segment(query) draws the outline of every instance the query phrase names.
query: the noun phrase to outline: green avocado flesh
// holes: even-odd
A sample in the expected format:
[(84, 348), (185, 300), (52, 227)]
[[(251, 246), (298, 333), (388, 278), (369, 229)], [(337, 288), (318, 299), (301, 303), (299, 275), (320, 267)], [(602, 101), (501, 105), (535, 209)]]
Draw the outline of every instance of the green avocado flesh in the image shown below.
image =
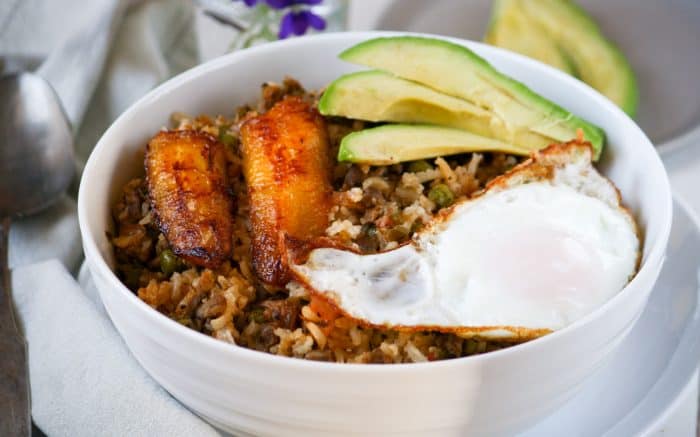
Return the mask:
[(337, 160), (374, 165), (388, 165), (402, 162), (477, 151), (493, 151), (523, 155), (528, 155), (530, 151), (500, 141), (470, 133), (459, 129), (430, 125), (390, 124), (351, 133), (342, 139)]
[(578, 76), (575, 67), (571, 59), (557, 45), (541, 27), (536, 25), (522, 12), (517, 1), (507, 0), (495, 0), (491, 21), (484, 41), (492, 45), (501, 47), (531, 57), (556, 68), (572, 76)]
[[(489, 112), (488, 127), (483, 128), (499, 130), (498, 139), (525, 149), (538, 149), (555, 142), (565, 142), (577, 138), (577, 130), (581, 130), (585, 140), (592, 143), (596, 160), (599, 156), (604, 142), (604, 134), (601, 129), (577, 117), (534, 92), (523, 84), (498, 72), (487, 62), (465, 47), (442, 40), (408, 36), (371, 39), (359, 44), (341, 53), (341, 59), (389, 72), (399, 77), (416, 82), (453, 97), (465, 100)], [(541, 143), (515, 141), (520, 138), (541, 139)]]
[(523, 148), (536, 150), (553, 142), (549, 137), (527, 130), (509, 131), (501, 121), (490, 112), (465, 100), (441, 93), (418, 83), (403, 79), (382, 71), (371, 70), (347, 74), (334, 81), (325, 91), (319, 103), (319, 111), (324, 115), (330, 115), (375, 122), (385, 121), (390, 122), (432, 124), (462, 129), (476, 134), (519, 145)]
[[(603, 35), (594, 21), (585, 11), (569, 0), (498, 0), (494, 6), (494, 15), (485, 41), (506, 48), (537, 59), (561, 69), (559, 61), (554, 57), (544, 57), (541, 53), (548, 52), (552, 46), (559, 47), (562, 53), (573, 65), (573, 74), (599, 91), (619, 106), (632, 117), (636, 111), (638, 100), (638, 89), (633, 70), (623, 54), (609, 41)], [(511, 31), (512, 20), (522, 22), (522, 31)], [(528, 30), (538, 36), (526, 36)], [(547, 41), (544, 46), (539, 45), (543, 39)]]

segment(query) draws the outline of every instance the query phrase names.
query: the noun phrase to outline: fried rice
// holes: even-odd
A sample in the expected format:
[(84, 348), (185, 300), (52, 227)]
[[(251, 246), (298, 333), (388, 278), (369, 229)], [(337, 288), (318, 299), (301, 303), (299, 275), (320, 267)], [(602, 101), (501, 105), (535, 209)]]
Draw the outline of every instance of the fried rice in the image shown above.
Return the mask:
[[(305, 91), (296, 80), (287, 78), (281, 84), (267, 83), (262, 86), (262, 96), (257, 105), (239, 107), (232, 117), (189, 116), (179, 113), (173, 114), (171, 128), (200, 130), (216, 136), (227, 148), (229, 178), (237, 206), (234, 219), (233, 248), (230, 259), (215, 271), (189, 265), (173, 255), (165, 238), (156, 225), (150, 204), (144, 178), (133, 179), (125, 185), (118, 200), (113, 206), (114, 234), (110, 235), (117, 261), (117, 272), (122, 281), (146, 303), (168, 317), (190, 328), (232, 344), (277, 355), (315, 360), (345, 363), (388, 363), (421, 362), (460, 357), (496, 350), (511, 344), (475, 339), (465, 339), (455, 335), (435, 332), (402, 332), (364, 327), (348, 317), (325, 317), (330, 310), (318, 299), (312, 299), (303, 287), (291, 281), (284, 289), (270, 289), (257, 280), (251, 266), (248, 202), (240, 152), (238, 126), (245, 117), (266, 111), (286, 95), (298, 95), (315, 103), (319, 94)], [(474, 153), (426, 161), (374, 167), (338, 162), (333, 169), (333, 203), (326, 235), (347, 246), (367, 254), (394, 248), (406, 241), (443, 206), (476, 193), (490, 180), (517, 164), (520, 158), (500, 153)], [(332, 153), (335, 157), (341, 139), (348, 133), (366, 127), (365, 122), (336, 118), (326, 118)], [(432, 194), (440, 190), (452, 194), (449, 199)]]

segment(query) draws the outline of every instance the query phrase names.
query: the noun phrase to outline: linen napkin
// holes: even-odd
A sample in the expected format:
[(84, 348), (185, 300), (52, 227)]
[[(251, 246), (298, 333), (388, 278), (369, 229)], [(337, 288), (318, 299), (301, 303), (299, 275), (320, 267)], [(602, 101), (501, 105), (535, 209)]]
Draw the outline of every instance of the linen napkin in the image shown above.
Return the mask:
[[(0, 58), (12, 69), (41, 66), (37, 70), (55, 89), (73, 126), (78, 174), (98, 139), (111, 122), (131, 104), (162, 81), (198, 63), (197, 41), (194, 31), (194, 10), (189, 0), (0, 0)], [(59, 205), (39, 215), (13, 222), (10, 235), (10, 266), (14, 267), (57, 257), (74, 273), (79, 266), (82, 257), (74, 199), (66, 197)]]
[[(87, 273), (81, 275), (85, 288), (81, 288), (68, 272), (76, 272), (82, 257), (74, 190), (53, 207), (38, 215), (14, 221), (10, 235), (10, 265), (13, 269), (14, 298), (28, 345), (33, 419), (48, 436), (142, 435), (199, 436), (219, 435), (215, 431), (173, 399), (150, 378), (130, 354), (108, 318)], [(35, 69), (54, 87), (72, 124), (75, 136), (78, 173), (100, 135), (123, 110), (160, 82), (198, 62), (192, 4), (187, 0), (1, 0), (0, 5), (0, 57), (6, 69)]]
[[(32, 415), (36, 424), (50, 436), (219, 436), (215, 430), (183, 407), (154, 382), (131, 355), (104, 312), (98, 308), (96, 295), (92, 301), (59, 261), (52, 260), (14, 269), (12, 274), (15, 302), (28, 342), (29, 363), (31, 382)], [(93, 288), (86, 293), (95, 293)]]

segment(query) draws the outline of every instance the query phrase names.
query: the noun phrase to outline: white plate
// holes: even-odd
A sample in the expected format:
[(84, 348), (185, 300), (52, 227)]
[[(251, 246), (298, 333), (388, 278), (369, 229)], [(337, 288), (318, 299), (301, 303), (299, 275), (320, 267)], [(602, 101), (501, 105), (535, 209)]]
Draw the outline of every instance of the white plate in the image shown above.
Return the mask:
[[(598, 22), (605, 35), (619, 45), (630, 61), (639, 80), (640, 104), (636, 120), (660, 151), (665, 152), (699, 142), (700, 138), (700, 87), (696, 86), (697, 78), (700, 73), (700, 58), (697, 47), (700, 36), (700, 2), (695, 0), (640, 1), (636, 0), (577, 0)], [(474, 40), (482, 40), (490, 15), (491, 0), (394, 0), (385, 10), (376, 23), (376, 29), (435, 33)]]
[(677, 197), (674, 206), (674, 216), (666, 260), (657, 284), (641, 317), (609, 363), (587, 382), (581, 391), (556, 413), (521, 436), (526, 437), (547, 435), (588, 436), (628, 436), (645, 434), (656, 425), (671, 404), (678, 398), (696, 371), (700, 357), (700, 312), (699, 301), (700, 223)]

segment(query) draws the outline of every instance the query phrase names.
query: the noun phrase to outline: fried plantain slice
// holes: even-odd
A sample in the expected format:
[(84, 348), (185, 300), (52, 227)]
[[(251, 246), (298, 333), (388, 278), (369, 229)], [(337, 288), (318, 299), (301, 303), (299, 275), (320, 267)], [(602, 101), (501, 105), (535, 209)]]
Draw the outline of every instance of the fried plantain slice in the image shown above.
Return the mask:
[(250, 218), (252, 233), (252, 261), (255, 272), (262, 281), (270, 285), (283, 286), (289, 279), (286, 245), (286, 236), (303, 240), (322, 235), (327, 226), (332, 193), (328, 138), (324, 119), (316, 110), (300, 98), (288, 96), (276, 104), (265, 114), (250, 119), (241, 126), (244, 176), (247, 184), (250, 206)]
[(227, 178), (225, 146), (206, 133), (188, 130), (160, 132), (149, 141), (146, 154), (145, 164), (150, 201), (157, 223), (175, 254), (192, 264), (214, 269), (220, 266), (230, 255), (232, 247), (233, 200)]

